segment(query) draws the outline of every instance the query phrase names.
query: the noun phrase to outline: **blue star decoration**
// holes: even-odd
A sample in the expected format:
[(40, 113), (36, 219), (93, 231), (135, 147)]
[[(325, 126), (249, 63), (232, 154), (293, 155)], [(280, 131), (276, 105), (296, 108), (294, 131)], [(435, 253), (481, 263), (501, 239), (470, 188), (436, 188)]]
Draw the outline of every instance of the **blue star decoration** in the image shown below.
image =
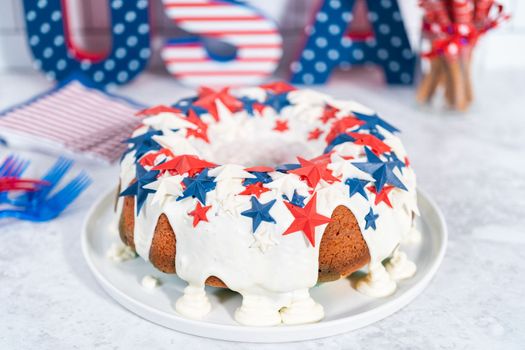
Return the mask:
[(370, 181), (354, 178), (348, 178), (345, 182), (345, 184), (349, 186), (349, 196), (350, 198), (357, 193), (361, 194), (365, 199), (369, 199), (365, 191), (365, 187), (369, 182)]
[(389, 184), (401, 189), (406, 190), (408, 189), (405, 186), (397, 177), (393, 172), (394, 169), (400, 165), (396, 162), (388, 161), (383, 161), (377, 156), (367, 147), (365, 147), (365, 151), (367, 158), (368, 162), (360, 163), (351, 163), (359, 169), (369, 174), (374, 178), (375, 182), (375, 186), (378, 194), (382, 190), (385, 184)]
[(288, 99), (288, 93), (282, 93), (276, 94), (269, 92), (268, 91), (266, 100), (264, 101), (264, 105), (270, 106), (271, 107), (276, 111), (280, 113), (283, 108), (287, 106), (291, 105)]
[(253, 116), (255, 115), (254, 104), (260, 102), (257, 100), (244, 96), (237, 99), (242, 102), (243, 106), (243, 109), (247, 112), (249, 116)]
[(262, 203), (258, 201), (256, 197), (253, 196), (250, 198), (252, 206), (251, 209), (242, 212), (241, 215), (252, 218), (252, 232), (255, 233), (255, 232), (262, 221), (270, 222), (272, 223), (276, 223), (275, 219), (271, 216), (269, 212), (272, 207), (276, 201), (275, 199), (270, 201), (266, 203)]
[(370, 210), (366, 216), (365, 217), (366, 224), (365, 225), (365, 230), (371, 227), (374, 230), (376, 230), (376, 220), (378, 219), (379, 215), (374, 213), (372, 208), (370, 208)]
[[(143, 134), (128, 139), (123, 142), (125, 143), (132, 144), (132, 147), (128, 148), (123, 154), (122, 158), (127, 154), (133, 151), (136, 151), (135, 157), (138, 159), (148, 152), (151, 151), (156, 151), (161, 149), (161, 147), (152, 137), (157, 135), (161, 135), (163, 134), (161, 130), (156, 130), (150, 129)], [(176, 131), (177, 129), (173, 130)]]
[(299, 207), (304, 207), (304, 201), (306, 197), (304, 196), (299, 195), (295, 189), (291, 200), (285, 195), (282, 196), (283, 198), (292, 204)]
[(177, 198), (177, 202), (188, 197), (196, 198), (204, 205), (206, 205), (206, 193), (216, 188), (216, 182), (214, 182), (215, 177), (208, 176), (208, 170), (210, 169), (206, 168), (197, 175), (193, 177), (188, 177), (183, 180), (183, 182), (186, 187), (181, 197)]
[(368, 115), (356, 112), (352, 112), (357, 118), (365, 122), (365, 124), (360, 126), (357, 130), (367, 130), (373, 135), (377, 137), (381, 140), (384, 140), (384, 137), (377, 127), (379, 126), (392, 133), (400, 132), (399, 130), (381, 118), (376, 114), (372, 115)]
[(157, 177), (160, 171), (148, 171), (137, 162), (136, 169), (136, 177), (137, 181), (132, 184), (126, 189), (119, 194), (119, 196), (136, 196), (136, 214), (138, 215), (148, 195), (148, 194), (156, 192), (155, 190), (145, 188), (143, 187), (157, 180)]
[(284, 173), (286, 173), (290, 170), (293, 170), (301, 167), (301, 165), (297, 163), (290, 163), (286, 164), (283, 164), (279, 165), (276, 167), (276, 171)]
[(404, 162), (400, 160), (394, 152), (389, 152), (391, 153), (385, 153), (384, 156), (386, 157), (387, 161), (391, 162), (395, 164), (394, 168), (398, 168), (400, 171), (406, 166)]
[(259, 182), (264, 183), (262, 184), (268, 183), (273, 181), (273, 180), (269, 174), (265, 172), (248, 172), (256, 176), (255, 178), (246, 178), (243, 182), (243, 186), (245, 186)]
[(353, 137), (345, 133), (342, 133), (335, 137), (325, 149), (324, 152), (325, 154), (331, 152), (335, 146), (348, 142), (354, 142), (357, 140)]
[(187, 97), (189, 98), (185, 98), (181, 99), (171, 106), (178, 109), (182, 111), (185, 115), (189, 114), (190, 110), (194, 112), (199, 117), (203, 114), (207, 113), (206, 109), (202, 107), (193, 105), (193, 102), (197, 100), (197, 98), (195, 97)]

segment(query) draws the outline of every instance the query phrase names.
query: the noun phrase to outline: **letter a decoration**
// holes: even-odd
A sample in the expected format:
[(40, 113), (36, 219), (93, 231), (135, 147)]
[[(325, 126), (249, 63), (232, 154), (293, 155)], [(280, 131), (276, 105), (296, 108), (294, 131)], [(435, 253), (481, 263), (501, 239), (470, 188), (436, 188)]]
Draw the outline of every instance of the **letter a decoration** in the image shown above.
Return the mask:
[(111, 19), (111, 40), (112, 46), (108, 54), (95, 54), (83, 51), (75, 46), (71, 39), (68, 27), (68, 20), (65, 5), (67, 1), (55, 0), (23, 0), (28, 41), (34, 58), (34, 65), (46, 73), (47, 78), (61, 80), (69, 76), (73, 71), (81, 71), (99, 85), (120, 84), (125, 84), (138, 75), (145, 67), (151, 54), (150, 45), (148, 17), (148, 0), (109, 0)]
[(369, 37), (361, 38), (352, 35), (349, 30), (354, 19), (353, 8), (357, 0), (324, 0), (315, 17), (315, 22), (311, 28), (304, 48), (299, 58), (291, 64), (292, 78), (292, 83), (301, 84), (321, 84), (327, 81), (335, 67), (345, 65), (349, 67), (366, 64), (379, 65), (384, 72), (387, 83), (392, 84), (411, 84), (413, 80), (415, 63), (415, 56), (411, 49), (399, 8), (397, 0), (366, 0), (368, 19), (371, 24), (372, 32)]

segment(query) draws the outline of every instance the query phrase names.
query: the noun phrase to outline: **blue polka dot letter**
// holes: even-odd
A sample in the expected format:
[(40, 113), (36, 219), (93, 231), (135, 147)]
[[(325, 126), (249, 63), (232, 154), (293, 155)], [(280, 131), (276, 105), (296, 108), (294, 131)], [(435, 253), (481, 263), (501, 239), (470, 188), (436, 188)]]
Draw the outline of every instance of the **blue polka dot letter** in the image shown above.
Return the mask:
[(33, 54), (35, 67), (44, 71), (49, 79), (62, 80), (74, 71), (82, 71), (95, 82), (102, 85), (125, 84), (138, 75), (145, 67), (151, 54), (150, 45), (148, 17), (148, 0), (110, 0), (111, 32), (111, 40), (112, 46), (109, 53), (100, 55), (86, 52), (76, 47), (72, 41), (69, 34), (67, 12), (64, 7), (65, 1), (53, 0), (23, 0), (28, 41)]
[(368, 19), (371, 24), (372, 30), (371, 35), (364, 37), (353, 37), (349, 32), (354, 16), (352, 11), (357, 0), (325, 0), (315, 18), (315, 22), (312, 27), (307, 28), (308, 39), (300, 57), (291, 64), (292, 82), (298, 84), (321, 84), (327, 81), (333, 69), (338, 66), (344, 66), (349, 67), (367, 64), (378, 65), (383, 69), (387, 83), (392, 84), (412, 84), (413, 80), (415, 63), (415, 56), (411, 48), (400, 12), (397, 0), (366, 0), (368, 12)]

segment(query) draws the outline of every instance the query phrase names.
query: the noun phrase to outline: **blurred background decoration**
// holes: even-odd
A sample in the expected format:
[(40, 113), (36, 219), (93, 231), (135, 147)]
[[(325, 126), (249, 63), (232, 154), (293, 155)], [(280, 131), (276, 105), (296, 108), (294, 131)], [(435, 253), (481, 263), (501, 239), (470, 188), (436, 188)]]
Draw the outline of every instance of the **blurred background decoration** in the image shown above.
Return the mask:
[(413, 77), (415, 58), (411, 48), (418, 48), (419, 14), (415, 0), (393, 0), (371, 1), (360, 0), (342, 1), (326, 0), (296, 0), (248, 1), (244, 4), (232, 1), (197, 1), (198, 6), (191, 6), (193, 2), (174, 0), (145, 0), (129, 1), (115, 0), (69, 1), (47, 0), (7, 0), (1, 3), (2, 13), (12, 13), (0, 26), (0, 66), (12, 68), (33, 66), (44, 71), (49, 79), (62, 79), (75, 70), (81, 70), (97, 82), (104, 84), (124, 84), (134, 78), (149, 64), (150, 69), (168, 71), (180, 81), (192, 85), (198, 85), (204, 82), (251, 84), (257, 83), (273, 74), (281, 78), (292, 78), (292, 82), (306, 84), (326, 82), (334, 69), (348, 69), (356, 65), (371, 64), (378, 65), (389, 83), (411, 84)]
[[(173, 0), (90, 0), (3, 0), (0, 5), (3, 15), (0, 24), (0, 70), (34, 67), (43, 71), (50, 80), (62, 80), (74, 71), (80, 70), (95, 82), (103, 85), (126, 84), (146, 69), (171, 74), (180, 82), (189, 85), (255, 84), (273, 77), (290, 80), (298, 84), (315, 84), (327, 82), (332, 73), (363, 66), (378, 71), (383, 80), (392, 84), (413, 84), (417, 59), (421, 45), (422, 11), (416, 0), (275, 0), (271, 1), (195, 0), (191, 1)], [(525, 36), (525, 3), (515, 0), (503, 0), (506, 12), (513, 15), (512, 21), (484, 38), (474, 58), (472, 72), (486, 68), (511, 68), (524, 66)], [(423, 62), (423, 71), (430, 71), (430, 63)]]
[(437, 89), (441, 84), (448, 106), (453, 109), (466, 110), (472, 101), (473, 97), (471, 78), (471, 64), (474, 49), (482, 36), (509, 19), (509, 15), (504, 13), (502, 5), (492, 0), (455, 0), (451, 1), (443, 0), (423, 0), (419, 3), (424, 10), (423, 25), (423, 39), (427, 41), (428, 50), (422, 53), (422, 56), (430, 61), (430, 68), (423, 78), (419, 87), (417, 96), (419, 101), (425, 103), (431, 100)]

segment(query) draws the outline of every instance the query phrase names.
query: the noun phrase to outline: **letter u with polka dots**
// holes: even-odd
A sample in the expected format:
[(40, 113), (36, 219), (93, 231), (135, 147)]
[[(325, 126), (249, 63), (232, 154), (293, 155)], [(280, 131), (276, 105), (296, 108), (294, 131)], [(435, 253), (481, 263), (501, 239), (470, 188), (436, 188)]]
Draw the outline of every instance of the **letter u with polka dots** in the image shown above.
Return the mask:
[(150, 43), (150, 28), (148, 22), (148, 0), (109, 0), (111, 26), (111, 47), (108, 53), (100, 54), (83, 51), (74, 44), (69, 33), (69, 21), (66, 7), (67, 1), (53, 0), (23, 0), (28, 42), (31, 51), (34, 57), (34, 66), (44, 72), (49, 79), (61, 81), (75, 71), (81, 71), (96, 83), (105, 86), (117, 84), (125, 84), (137, 76), (146, 66), (151, 54)]

